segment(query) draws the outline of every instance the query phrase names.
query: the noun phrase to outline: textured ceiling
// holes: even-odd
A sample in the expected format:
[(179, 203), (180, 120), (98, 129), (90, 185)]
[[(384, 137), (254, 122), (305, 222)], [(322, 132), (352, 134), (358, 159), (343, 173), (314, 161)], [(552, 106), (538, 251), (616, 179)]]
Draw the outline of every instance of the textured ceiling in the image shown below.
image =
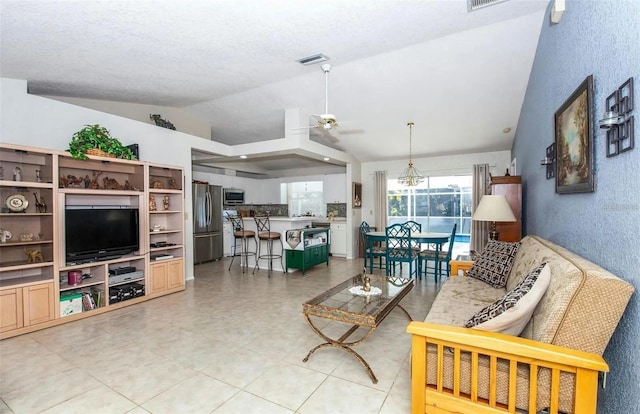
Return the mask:
[[(3, 77), (27, 79), (31, 93), (129, 102), (180, 107), (211, 123), (213, 140), (229, 144), (240, 144), (285, 137), (284, 112), (290, 108), (302, 108), (312, 113), (324, 113), (324, 75), (319, 65), (301, 66), (295, 59), (322, 52), (330, 57), (329, 109), (341, 123), (339, 129), (354, 132), (343, 135), (336, 145), (362, 161), (404, 158), (408, 151), (408, 121), (415, 121), (413, 157), (510, 149), (544, 16), (548, 0), (512, 0), (468, 14), (465, 0), (416, 1), (396, 0), (261, 1), (257, 0), (195, 1), (162, 0), (150, 1), (25, 1), (1, 0), (1, 44), (0, 71)], [(504, 127), (512, 128), (511, 133), (503, 134)]]

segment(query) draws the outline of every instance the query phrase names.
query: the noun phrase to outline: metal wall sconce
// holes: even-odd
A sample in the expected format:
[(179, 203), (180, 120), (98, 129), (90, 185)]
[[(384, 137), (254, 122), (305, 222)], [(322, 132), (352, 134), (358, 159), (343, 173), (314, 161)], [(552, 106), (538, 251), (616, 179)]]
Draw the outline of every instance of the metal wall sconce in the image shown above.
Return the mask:
[(545, 158), (541, 160), (541, 165), (546, 166), (546, 179), (550, 179), (555, 177), (555, 166), (556, 162), (555, 151), (555, 142), (546, 148), (546, 153)]
[(633, 77), (631, 77), (610, 95), (606, 98), (606, 111), (602, 119), (598, 121), (599, 127), (606, 130), (607, 144), (607, 157), (612, 157), (633, 149), (634, 145), (634, 116), (629, 116), (632, 110), (634, 105)]

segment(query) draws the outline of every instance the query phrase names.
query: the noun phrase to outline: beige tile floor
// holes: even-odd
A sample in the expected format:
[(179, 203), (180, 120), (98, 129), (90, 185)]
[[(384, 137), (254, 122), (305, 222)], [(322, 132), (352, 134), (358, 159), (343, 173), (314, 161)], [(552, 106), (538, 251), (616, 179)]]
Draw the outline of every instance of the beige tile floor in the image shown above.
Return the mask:
[[(254, 275), (241, 273), (236, 265), (228, 272), (228, 258), (221, 261), (196, 266), (196, 279), (188, 282), (185, 291), (112, 312), (6, 340), (0, 342), (0, 413), (284, 413), (410, 413), (410, 386), (409, 365), (410, 337), (405, 331), (408, 319), (400, 310), (393, 311), (370, 338), (355, 348), (370, 364), (380, 382), (373, 384), (361, 364), (344, 351), (333, 348), (320, 349), (305, 363), (301, 362), (307, 351), (322, 341), (310, 329), (302, 315), (302, 303), (361, 270), (361, 260), (331, 259), (330, 266), (316, 266), (302, 275), (299, 271), (285, 275), (276, 271), (270, 279), (264, 269)], [(438, 287), (431, 278), (418, 282), (402, 303), (415, 320), (424, 319)], [(333, 323), (325, 328), (329, 331), (344, 330), (344, 325)]]

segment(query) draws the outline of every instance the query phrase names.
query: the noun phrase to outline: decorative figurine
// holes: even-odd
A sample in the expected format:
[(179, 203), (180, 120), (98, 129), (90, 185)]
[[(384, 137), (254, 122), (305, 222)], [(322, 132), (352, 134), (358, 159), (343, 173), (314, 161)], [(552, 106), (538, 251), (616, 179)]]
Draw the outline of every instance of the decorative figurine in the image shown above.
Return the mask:
[(60, 177), (60, 184), (65, 188), (82, 188), (84, 184), (84, 182), (83, 178), (79, 178), (73, 175), (67, 175), (66, 178)]
[(123, 186), (114, 178), (105, 177), (103, 180), (104, 187), (105, 189), (114, 190), (122, 190)]
[(154, 121), (156, 126), (158, 126), (173, 130), (176, 130), (176, 128), (172, 123), (167, 120), (161, 118), (161, 114), (150, 114), (150, 119)]
[(98, 178), (103, 172), (94, 171), (92, 172), (93, 178), (90, 183), (89, 187), (92, 189), (99, 189), (100, 187), (98, 180)]
[(153, 195), (150, 195), (149, 198), (149, 210), (152, 211), (156, 211), (157, 209), (156, 203), (155, 199)]
[(0, 229), (0, 241), (1, 243), (5, 243), (10, 240), (11, 240), (13, 235), (12, 234), (9, 230), (5, 230), (1, 228)]
[(43, 258), (41, 251), (34, 249), (28, 249), (24, 251), (26, 252), (27, 258), (28, 263), (40, 263), (44, 261)]
[(35, 178), (36, 182), (40, 183), (42, 181), (41, 176), (41, 171), (37, 169), (35, 171), (36, 176)]
[(22, 172), (20, 167), (16, 166), (13, 171), (13, 180), (16, 181), (22, 181)]
[(35, 236), (31, 233), (25, 233), (27, 232), (20, 234), (20, 241), (25, 242), (29, 241), (33, 241), (34, 237)]
[(38, 194), (34, 192), (33, 194), (35, 198), (35, 203), (37, 212), (40, 213), (46, 213), (47, 211), (47, 206), (43, 198), (42, 197), (38, 198)]
[(150, 184), (150, 188), (157, 189), (163, 189), (164, 187), (162, 181), (158, 180), (152, 180)]
[(178, 189), (178, 186), (176, 180), (173, 178), (169, 178), (168, 183), (169, 188), (172, 189)]
[(163, 198), (163, 206), (164, 210), (169, 210), (169, 206), (170, 200), (168, 195), (165, 195)]
[(363, 291), (368, 292), (372, 291), (371, 290), (370, 278), (369, 276), (365, 276), (364, 278)]

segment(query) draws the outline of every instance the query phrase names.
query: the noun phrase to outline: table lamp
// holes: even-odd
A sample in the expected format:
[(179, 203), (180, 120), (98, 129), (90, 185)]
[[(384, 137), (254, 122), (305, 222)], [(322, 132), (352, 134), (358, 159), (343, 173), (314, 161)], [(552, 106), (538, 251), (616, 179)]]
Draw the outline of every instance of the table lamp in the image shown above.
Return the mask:
[(507, 200), (506, 196), (502, 195), (484, 195), (481, 199), (472, 216), (472, 220), (477, 221), (487, 221), (491, 222), (491, 230), (489, 234), (490, 240), (498, 240), (499, 233), (496, 230), (496, 222), (513, 222), (517, 221)]

